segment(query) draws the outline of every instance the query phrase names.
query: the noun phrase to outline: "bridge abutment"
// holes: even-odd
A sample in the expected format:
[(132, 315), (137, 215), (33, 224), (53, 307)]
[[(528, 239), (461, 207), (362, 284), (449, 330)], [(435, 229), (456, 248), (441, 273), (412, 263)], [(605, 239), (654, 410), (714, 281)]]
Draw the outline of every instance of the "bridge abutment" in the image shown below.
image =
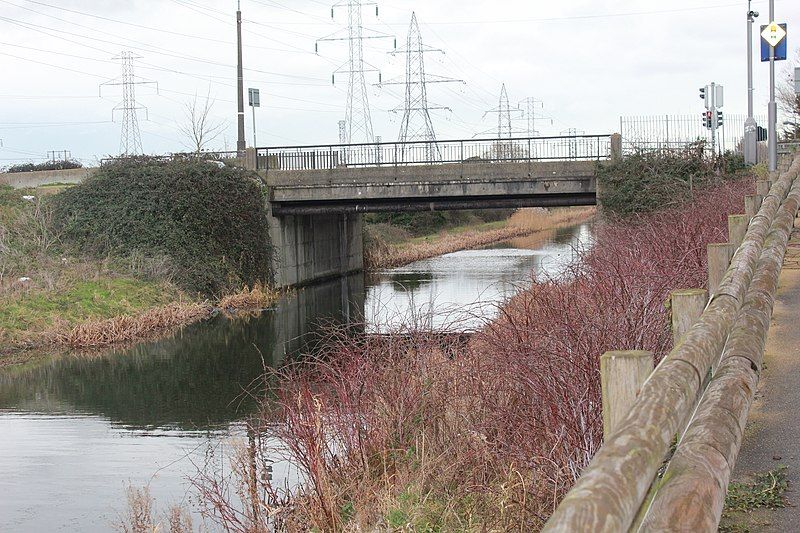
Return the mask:
[(289, 215), (270, 218), (270, 234), (275, 251), (273, 261), (274, 282), (277, 287), (288, 287), (308, 284), (363, 271), (364, 266), (363, 253), (363, 215), (352, 213), (330, 213), (309, 215)]

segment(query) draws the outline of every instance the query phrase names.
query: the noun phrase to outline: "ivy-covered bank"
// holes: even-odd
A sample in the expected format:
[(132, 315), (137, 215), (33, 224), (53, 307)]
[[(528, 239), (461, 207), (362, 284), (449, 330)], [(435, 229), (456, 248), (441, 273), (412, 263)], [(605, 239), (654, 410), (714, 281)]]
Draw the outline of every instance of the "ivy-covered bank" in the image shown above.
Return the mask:
[(21, 190), (0, 187), (0, 357), (55, 343), (103, 345), (119, 340), (133, 340), (204, 317), (214, 306), (265, 307), (273, 294), (269, 291), (271, 250), (263, 185), (257, 175), (244, 170), (195, 159), (164, 160), (149, 158), (131, 158), (108, 163), (84, 183), (61, 191), (48, 188)]

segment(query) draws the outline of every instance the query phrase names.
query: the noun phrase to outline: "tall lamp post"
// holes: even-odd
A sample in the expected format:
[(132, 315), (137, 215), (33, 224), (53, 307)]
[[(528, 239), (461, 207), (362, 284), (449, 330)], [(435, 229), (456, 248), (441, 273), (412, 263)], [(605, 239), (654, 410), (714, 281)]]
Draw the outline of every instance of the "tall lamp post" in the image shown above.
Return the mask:
[(747, 99), (748, 113), (744, 129), (745, 134), (744, 141), (744, 151), (745, 163), (749, 165), (753, 165), (757, 163), (757, 124), (754, 118), (754, 95), (753, 72), (753, 25), (759, 13), (750, 9), (752, 0), (748, 0), (747, 27), (747, 68), (748, 88)]

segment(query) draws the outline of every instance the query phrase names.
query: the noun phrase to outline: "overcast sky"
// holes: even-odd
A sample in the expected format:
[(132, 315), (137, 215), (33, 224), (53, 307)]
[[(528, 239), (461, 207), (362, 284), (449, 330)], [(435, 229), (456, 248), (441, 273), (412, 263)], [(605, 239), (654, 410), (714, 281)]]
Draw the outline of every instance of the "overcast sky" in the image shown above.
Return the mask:
[[(438, 138), (466, 138), (497, 127), (497, 116), (483, 113), (498, 106), (501, 84), (506, 83), (512, 106), (530, 96), (543, 102), (542, 114), (554, 119), (537, 121), (536, 129), (546, 136), (573, 128), (597, 135), (618, 130), (620, 115), (697, 114), (703, 110), (697, 88), (713, 80), (726, 86), (726, 113), (746, 112), (745, 40), (747, 2), (719, 0), (573, 0), (557, 2), (549, 0), (390, 0), (364, 9), (363, 26), (397, 37), (398, 47), (404, 44), (412, 11), (416, 11), (425, 43), (447, 53), (426, 55), (427, 73), (461, 79), (467, 83), (429, 85), (429, 104), (452, 108), (432, 112)], [(137, 85), (137, 102), (149, 110), (140, 114), (143, 147), (146, 153), (168, 153), (189, 148), (178, 127), (186, 122), (184, 106), (196, 95), (213, 97), (213, 117), (226, 125), (214, 148), (236, 149), (235, 0), (0, 0), (0, 168), (14, 161), (44, 159), (49, 150), (66, 150), (87, 163), (119, 152), (121, 113), (112, 119), (112, 108), (121, 101), (121, 87), (99, 85), (120, 76), (120, 64), (112, 58), (124, 49), (139, 54), (134, 71), (141, 81), (157, 81), (159, 85)], [(330, 4), (322, 0), (243, 0), (245, 85), (262, 91), (262, 107), (256, 113), (258, 145), (337, 143), (338, 121), (345, 117), (346, 75), (339, 75), (334, 86), (330, 75), (347, 60), (347, 43), (323, 42), (315, 55), (315, 41), (346, 25), (346, 8), (338, 8), (332, 21)], [(378, 73), (367, 74), (375, 134), (387, 141), (397, 139), (401, 117), (390, 110), (402, 105), (402, 86), (377, 87)], [(395, 42), (391, 38), (366, 41), (365, 59), (381, 70), (383, 81), (403, 76), (405, 57), (389, 55)], [(800, 44), (791, 31), (800, 23), (800, 0), (776, 0), (776, 20), (789, 23), (789, 47), (795, 51)], [(768, 67), (756, 61), (756, 113), (766, 113)], [(754, 1), (761, 25), (769, 22), (767, 1)], [(247, 140), (252, 143), (252, 118), (247, 109)], [(514, 127), (524, 131), (528, 123), (519, 119)]]

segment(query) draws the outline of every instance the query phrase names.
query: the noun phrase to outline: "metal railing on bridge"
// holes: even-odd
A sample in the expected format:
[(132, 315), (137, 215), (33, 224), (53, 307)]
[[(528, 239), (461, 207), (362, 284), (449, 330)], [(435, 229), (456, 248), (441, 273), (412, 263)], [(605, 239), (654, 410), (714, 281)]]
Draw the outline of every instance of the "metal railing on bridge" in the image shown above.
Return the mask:
[(570, 136), (456, 140), (415, 142), (396, 142), (361, 144), (297, 146), (268, 148), (257, 148), (257, 169), (262, 170), (327, 170), (345, 168), (475, 163), (505, 163), (512, 162), (596, 160), (609, 159), (611, 155), (611, 134)]

